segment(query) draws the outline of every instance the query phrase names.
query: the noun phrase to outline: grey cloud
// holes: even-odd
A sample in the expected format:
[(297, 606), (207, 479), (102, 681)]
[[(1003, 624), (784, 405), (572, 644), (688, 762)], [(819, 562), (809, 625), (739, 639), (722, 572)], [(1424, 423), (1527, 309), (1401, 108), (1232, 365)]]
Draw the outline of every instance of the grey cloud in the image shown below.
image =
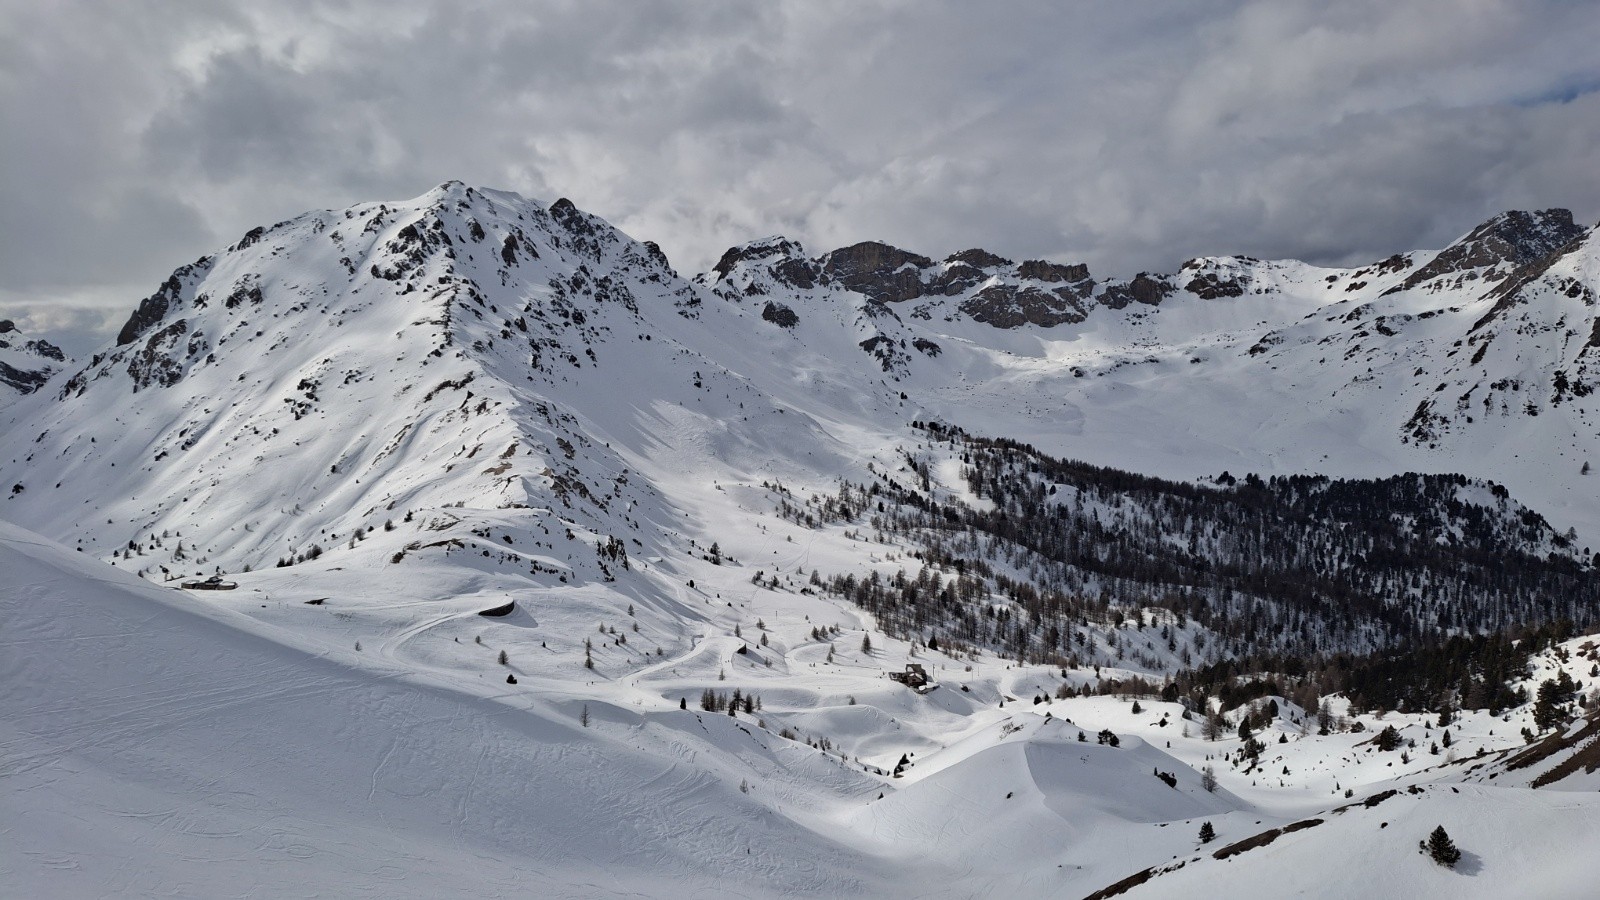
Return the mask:
[(682, 272), (705, 269), (729, 243), (785, 232), (818, 251), (872, 237), (935, 256), (967, 247), (1085, 262), (1102, 274), (1173, 268), (1187, 256), (1235, 252), (1345, 263), (1443, 243), (1502, 208), (1566, 205), (1587, 221), (1600, 216), (1599, 23), (1588, 4), (1271, 0), (1112, 4), (904, 2), (458, 4), (420, 0), (326, 4), (41, 4), (0, 1), (0, 237), (0, 313), (27, 302), (132, 305), (171, 270), (253, 228), (310, 209), (413, 196), (450, 177), (575, 202), (664, 247)]

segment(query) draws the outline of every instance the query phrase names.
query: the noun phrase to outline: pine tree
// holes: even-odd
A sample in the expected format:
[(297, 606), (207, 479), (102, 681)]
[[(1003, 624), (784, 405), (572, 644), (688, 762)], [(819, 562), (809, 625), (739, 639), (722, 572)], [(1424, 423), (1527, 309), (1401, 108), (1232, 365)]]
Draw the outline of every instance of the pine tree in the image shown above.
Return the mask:
[(1199, 840), (1203, 843), (1208, 843), (1215, 839), (1216, 835), (1214, 827), (1209, 821), (1205, 821), (1202, 825), (1199, 831)]
[(1447, 867), (1453, 867), (1461, 859), (1461, 851), (1456, 847), (1441, 824), (1433, 830), (1428, 839), (1426, 847), (1431, 858), (1436, 862)]
[(588, 705), (584, 704), (580, 713), (580, 721), (583, 727), (587, 728), (590, 721), (590, 715)]
[(870, 654), (872, 651), (872, 646), (869, 635), (864, 634), (861, 646), (861, 652), (864, 654)]
[(1535, 727), (1541, 732), (1559, 725), (1566, 721), (1567, 717), (1566, 701), (1576, 692), (1577, 686), (1568, 673), (1563, 670), (1556, 679), (1548, 679), (1539, 684), (1534, 711)]
[(1212, 766), (1208, 765), (1203, 768), (1201, 775), (1202, 787), (1208, 792), (1214, 792), (1217, 787), (1217, 781), (1215, 772)]
[(1393, 725), (1388, 725), (1380, 732), (1375, 740), (1376, 745), (1379, 750), (1386, 752), (1396, 750), (1400, 745), (1400, 737)]

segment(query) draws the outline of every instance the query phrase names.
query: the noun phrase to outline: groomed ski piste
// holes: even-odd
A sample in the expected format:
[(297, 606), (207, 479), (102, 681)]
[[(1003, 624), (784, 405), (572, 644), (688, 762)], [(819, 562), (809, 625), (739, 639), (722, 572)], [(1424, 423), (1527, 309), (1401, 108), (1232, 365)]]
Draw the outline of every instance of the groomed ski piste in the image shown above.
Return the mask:
[[(1451, 761), (1414, 749), (1407, 765), (1369, 745), (1386, 723), (1425, 744), (1429, 715), (1366, 717), (1367, 731), (1318, 737), (1285, 699), (1260, 765), (1249, 775), (1219, 760), (1239, 748), (1236, 735), (1209, 742), (1176, 704), (1102, 696), (1031, 702), (1048, 673), (987, 659), (966, 670), (923, 650), (941, 685), (925, 696), (843, 661), (813, 671), (801, 656), (780, 681), (696, 645), (629, 679), (588, 681), (528, 675), (508, 686), (495, 665), (474, 685), (452, 669), (435, 671), (400, 638), (353, 647), (344, 628), (281, 627), (187, 592), (156, 586), (10, 525), (0, 526), (3, 620), (4, 881), (16, 896), (1082, 896), (1153, 869), (1130, 897), (1410, 895), (1592, 897), (1592, 864), (1581, 835), (1600, 833), (1600, 775), (1580, 774), (1538, 791), (1525, 786), (1537, 768), (1486, 775), (1521, 739), (1527, 708), (1498, 717), (1465, 712), (1456, 723)], [(759, 693), (763, 712), (733, 716), (677, 706), (678, 685), (710, 683)], [(1417, 842), (1442, 823), (1465, 855), (1449, 870), (1418, 853)], [(853, 747), (847, 758), (777, 735), (778, 723)], [(466, 643), (483, 634), (490, 656), (502, 625), (475, 617), (455, 621)], [(1321, 821), (1218, 860), (1215, 851), (1313, 818)], [(1576, 675), (1591, 665), (1580, 638), (1565, 646)], [(1207, 793), (1199, 771), (1210, 764), (1220, 784)], [(1203, 846), (1196, 835), (1210, 821), (1218, 838)], [(912, 757), (899, 778), (886, 774), (904, 754)], [(905, 652), (880, 634), (884, 655)]]

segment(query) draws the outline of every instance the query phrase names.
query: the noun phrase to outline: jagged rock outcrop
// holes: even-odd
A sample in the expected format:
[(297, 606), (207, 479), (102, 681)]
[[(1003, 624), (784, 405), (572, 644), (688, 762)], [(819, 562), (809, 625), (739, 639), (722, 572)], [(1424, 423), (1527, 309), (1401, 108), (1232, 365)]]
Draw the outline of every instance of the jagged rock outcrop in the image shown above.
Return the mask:
[(1456, 286), (1476, 278), (1495, 281), (1508, 277), (1517, 269), (1540, 260), (1584, 233), (1585, 229), (1574, 222), (1570, 210), (1554, 208), (1535, 212), (1515, 210), (1500, 214), (1484, 222), (1463, 238), (1451, 245), (1386, 293), (1394, 293), (1437, 282)]
[[(44, 339), (30, 339), (24, 336), (12, 320), (0, 320), (0, 386), (8, 387), (17, 394), (33, 393), (45, 384), (66, 363), (66, 356), (57, 346)], [(0, 388), (0, 400), (5, 399), (5, 391)]]
[(784, 328), (791, 328), (797, 325), (799, 321), (798, 315), (788, 306), (770, 301), (765, 304), (762, 313), (762, 319)]
[(846, 289), (857, 292), (881, 303), (898, 303), (922, 297), (927, 292), (921, 271), (934, 265), (931, 259), (881, 243), (868, 241), (836, 250), (824, 256), (821, 262), (823, 271), (833, 282)]
[(1204, 300), (1212, 300), (1242, 296), (1250, 287), (1252, 279), (1247, 268), (1248, 264), (1257, 261), (1248, 257), (1236, 257), (1227, 259), (1199, 258), (1186, 261), (1180, 269), (1180, 278), (1186, 276), (1190, 279), (1183, 286), (1184, 290)]
[(713, 269), (719, 282), (730, 278), (741, 268), (768, 278), (783, 286), (800, 290), (810, 290), (817, 286), (821, 278), (821, 267), (816, 261), (805, 258), (803, 249), (798, 243), (783, 237), (773, 237), (733, 247), (725, 252)]
[(975, 321), (1005, 329), (1015, 328), (1027, 325), (1045, 328), (1081, 322), (1087, 318), (1087, 311), (1071, 291), (1047, 291), (1031, 286), (1019, 286), (1008, 284), (998, 284), (984, 289), (962, 303), (960, 309)]
[(1126, 283), (1107, 283), (1099, 299), (1102, 305), (1115, 309), (1122, 309), (1134, 302), (1155, 306), (1176, 292), (1177, 288), (1163, 278), (1141, 273)]
[(1012, 261), (1003, 257), (980, 248), (973, 248), (952, 254), (946, 258), (945, 263), (962, 263), (978, 269), (984, 269), (1008, 267), (1014, 265)]

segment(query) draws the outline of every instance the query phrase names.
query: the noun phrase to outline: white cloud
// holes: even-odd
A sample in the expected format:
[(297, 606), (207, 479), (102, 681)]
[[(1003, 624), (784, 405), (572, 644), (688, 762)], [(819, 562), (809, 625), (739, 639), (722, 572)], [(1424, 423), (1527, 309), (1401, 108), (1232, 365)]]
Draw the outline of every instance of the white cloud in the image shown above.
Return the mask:
[(1502, 208), (1567, 205), (1586, 221), (1600, 215), (1599, 19), (1587, 3), (1468, 0), (1187, 2), (1120, 4), (906, 2), (468, 5), (418, 0), (345, 4), (0, 4), (0, 308), (117, 296), (125, 310), (175, 268), (252, 228), (309, 209), (412, 196), (451, 177), (574, 202), (665, 248), (682, 272), (706, 268), (726, 245), (780, 231), (816, 250), (876, 237), (934, 256), (977, 245), (1011, 256), (1086, 261), (1101, 274), (1172, 268), (1189, 255), (1236, 252), (1342, 262), (1443, 243)]

